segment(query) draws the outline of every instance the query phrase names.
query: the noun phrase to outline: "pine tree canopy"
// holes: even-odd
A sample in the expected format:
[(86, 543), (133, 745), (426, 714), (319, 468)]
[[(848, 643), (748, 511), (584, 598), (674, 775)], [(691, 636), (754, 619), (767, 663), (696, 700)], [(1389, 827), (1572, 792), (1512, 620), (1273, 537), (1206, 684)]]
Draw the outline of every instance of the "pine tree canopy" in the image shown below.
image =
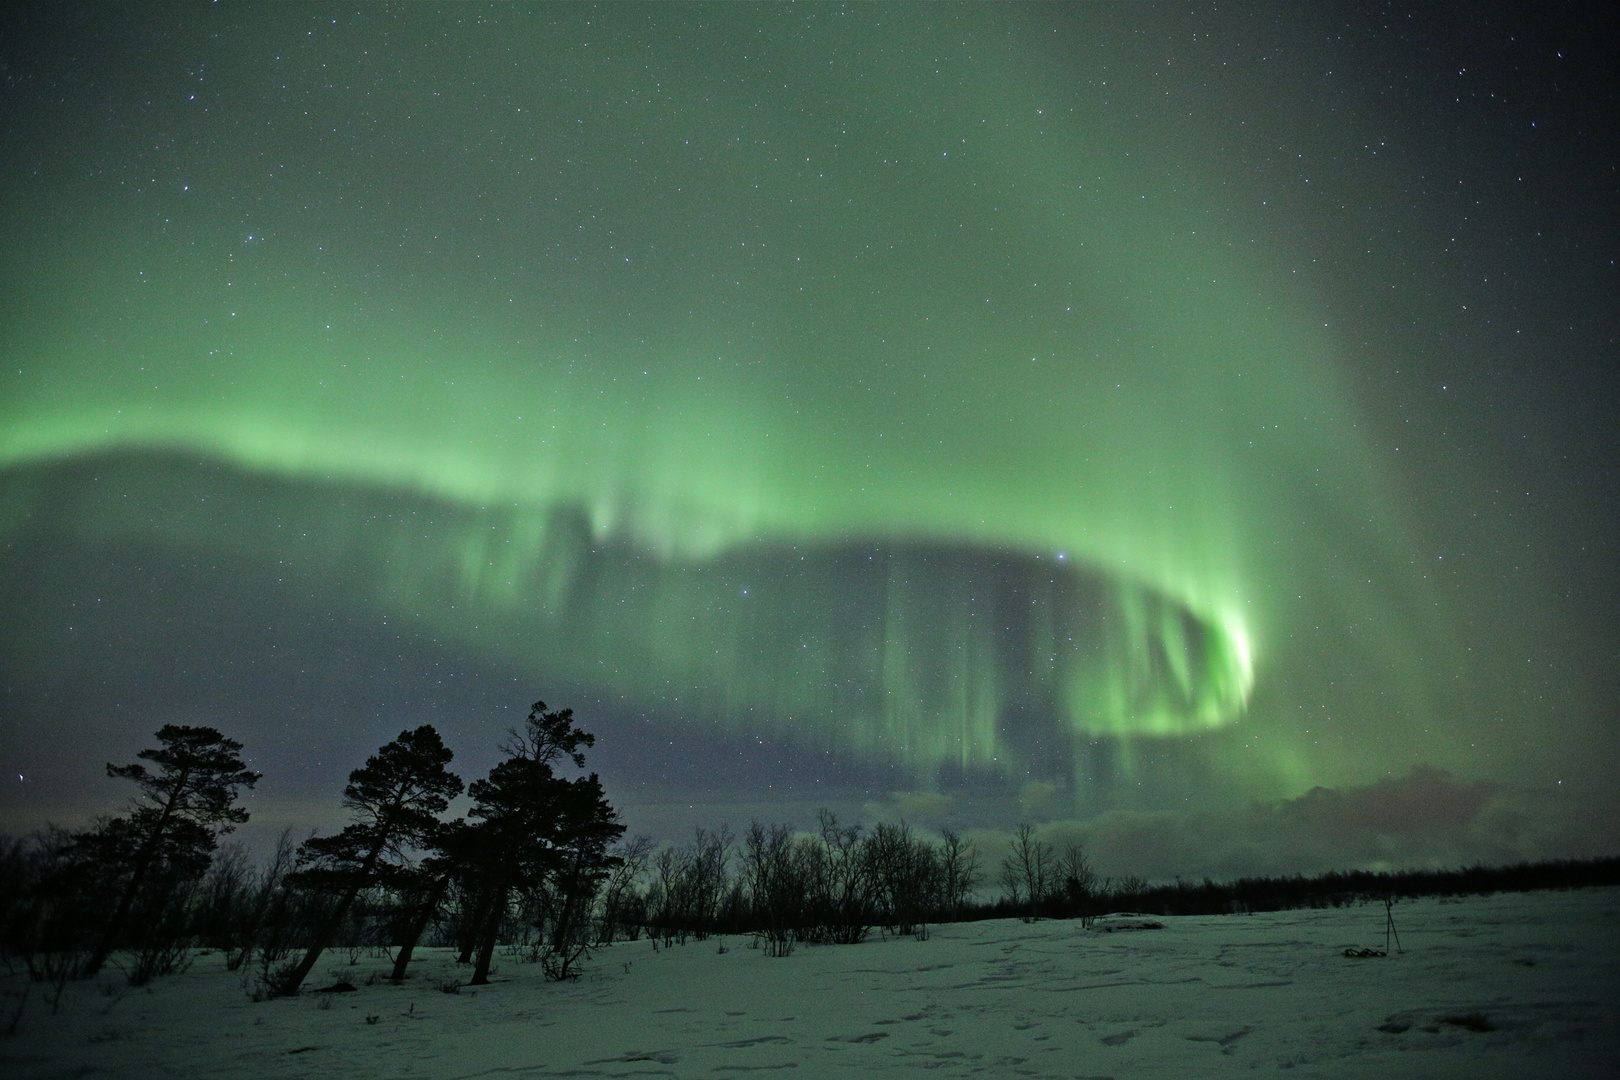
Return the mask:
[(242, 745), (210, 727), (166, 725), (156, 733), (162, 747), (140, 751), (137, 756), (153, 763), (158, 771), (150, 772), (138, 762), (123, 766), (107, 765), (108, 777), (129, 779), (137, 784), (147, 802), (134, 808), (131, 816), (138, 829), (157, 827), (160, 821), (184, 820), (218, 832), (227, 832), (248, 819), (248, 810), (233, 805), (240, 787), (253, 787), (262, 775), (247, 769), (239, 757)]
[(531, 707), (523, 732), (510, 731), (510, 740), (502, 747), (510, 756), (530, 759), (549, 766), (560, 757), (568, 756), (576, 767), (583, 767), (585, 756), (581, 747), (594, 747), (595, 736), (574, 726), (572, 708), (548, 712), (545, 701), (537, 701)]
[(390, 845), (424, 842), (438, 825), (437, 817), (464, 788), (463, 782), (445, 768), (454, 756), (431, 725), (405, 731), (367, 760), (364, 767), (351, 772), (342, 803), (361, 820), (343, 831), (357, 830), (356, 839), (386, 836)]

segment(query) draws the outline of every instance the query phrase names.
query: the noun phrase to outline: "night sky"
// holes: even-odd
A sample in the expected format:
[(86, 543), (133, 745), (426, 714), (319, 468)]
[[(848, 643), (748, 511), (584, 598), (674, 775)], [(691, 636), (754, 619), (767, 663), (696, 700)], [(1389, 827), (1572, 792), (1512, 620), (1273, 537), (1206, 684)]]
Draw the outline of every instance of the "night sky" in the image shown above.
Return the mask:
[(435, 723), (472, 779), (536, 698), (571, 708), (599, 740), (591, 759), (632, 831), (677, 838), (697, 823), (810, 820), (815, 808), (995, 833), (1025, 819), (1086, 839), (1105, 871), (1167, 876), (1608, 854), (1620, 850), (1617, 303), (1616, 55), (1596, 8), (1057, 5), (42, 6), (7, 10), (0, 41), (0, 815), (13, 831), (118, 810), (127, 793), (102, 775), (171, 721), (221, 727), (263, 772), (248, 832), (337, 824), (343, 776), (402, 727)]

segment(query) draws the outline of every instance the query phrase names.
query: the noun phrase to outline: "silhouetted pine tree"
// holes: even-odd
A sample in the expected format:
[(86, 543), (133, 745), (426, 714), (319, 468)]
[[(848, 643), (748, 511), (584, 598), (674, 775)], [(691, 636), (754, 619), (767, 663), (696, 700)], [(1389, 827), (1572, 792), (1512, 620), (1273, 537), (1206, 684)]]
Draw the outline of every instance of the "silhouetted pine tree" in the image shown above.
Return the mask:
[(247, 810), (234, 804), (240, 787), (252, 787), (262, 775), (247, 769), (238, 756), (243, 746), (210, 727), (166, 725), (155, 734), (162, 746), (139, 752), (137, 756), (156, 765), (155, 773), (138, 763), (121, 766), (107, 765), (107, 776), (131, 780), (141, 789), (140, 800), (127, 816), (111, 819), (85, 838), (85, 844), (99, 846), (107, 859), (125, 863), (127, 870), (115, 906), (81, 972), (85, 977), (96, 974), (119, 942), (136, 902), (155, 871), (164, 869), (201, 876), (220, 835), (249, 820)]
[(468, 790), (475, 802), (469, 816), (480, 820), (467, 828), (464, 871), (475, 887), (476, 912), (470, 935), (471, 952), (476, 958), (471, 985), (487, 984), (493, 954), (514, 888), (539, 887), (558, 862), (557, 829), (566, 782), (555, 776), (548, 763), (518, 756), (498, 763), (485, 779), (474, 782)]
[(625, 830), (607, 799), (597, 774), (571, 781), (560, 800), (557, 834), (558, 861), (548, 881), (548, 941), (542, 964), (548, 977), (559, 981), (573, 976), (575, 963), (586, 954), (591, 943), (590, 911), (597, 892), (621, 857), (608, 852)]
[(504, 749), (511, 755), (468, 789), (475, 802), (468, 816), (476, 820), (457, 839), (457, 854), (475, 906), (467, 942), (477, 954), (471, 985), (487, 984), (492, 957), (514, 889), (560, 889), (569, 894), (561, 909), (565, 923), (578, 927), (571, 890), (597, 886), (611, 861), (605, 848), (622, 833), (595, 774), (570, 781), (557, 776), (553, 766), (564, 758), (583, 768), (583, 748), (594, 745), (594, 737), (574, 726), (571, 709), (549, 712), (543, 701), (533, 704), (523, 732), (515, 732)]
[(463, 789), (463, 782), (446, 768), (453, 756), (433, 727), (426, 725), (403, 733), (368, 759), (364, 767), (351, 772), (342, 803), (359, 819), (332, 837), (313, 837), (302, 845), (299, 858), (302, 867), (293, 877), (297, 884), (326, 891), (336, 898), (325, 918), (318, 924), (310, 948), (298, 964), (275, 980), (274, 994), (294, 995), (345, 919), (360, 892), (380, 879), (385, 856), (400, 857), (406, 849), (427, 845), (439, 826), (437, 817)]

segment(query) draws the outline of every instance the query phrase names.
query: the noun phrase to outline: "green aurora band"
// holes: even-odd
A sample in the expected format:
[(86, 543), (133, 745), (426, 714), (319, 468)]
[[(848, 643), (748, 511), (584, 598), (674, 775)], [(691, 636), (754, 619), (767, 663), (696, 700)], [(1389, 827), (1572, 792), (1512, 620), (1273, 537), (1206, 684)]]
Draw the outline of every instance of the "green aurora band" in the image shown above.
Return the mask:
[[(420, 615), (475, 648), (654, 707), (683, 696), (712, 722), (904, 764), (924, 779), (944, 765), (1013, 774), (1062, 739), (1185, 737), (1241, 721), (1306, 581), (1312, 537), (1339, 533), (1376, 565), (1399, 532), (1335, 371), (1333, 343), (1307, 297), (1288, 292), (1249, 240), (1220, 177), (1197, 174), (1198, 135), (1155, 109), (1145, 79), (1110, 78), (1106, 46), (1061, 53), (1026, 15), (979, 7), (918, 18), (797, 21), (787, 10), (712, 11), (674, 32), (681, 11), (613, 11), (590, 49), (583, 13), (450, 31), (457, 69), (348, 25), (308, 36), (292, 13), (260, 12), (209, 70), (210, 116), (165, 104), (150, 120), (170, 136), (163, 153), (120, 142), (101, 151), (138, 185), (64, 177), (62, 191), (11, 205), (0, 340), (0, 530), (15, 536), (50, 514), (81, 539), (316, 556), (362, 582), (383, 609)], [(1376, 622), (1388, 594), (1337, 595), (1345, 619)], [(1041, 713), (1039, 747), (1019, 743), (1019, 712)], [(1282, 748), (1267, 766), (1298, 778), (1306, 766)], [(90, 474), (107, 478), (95, 505), (74, 502)], [(249, 499), (265, 483), (285, 505)]]
[(393, 612), (418, 614), (555, 685), (584, 680), (584, 688), (699, 715), (741, 731), (770, 733), (908, 766), (918, 776), (996, 772), (1045, 759), (1045, 774), (1077, 735), (1174, 734), (1225, 723), (1245, 704), (1250, 670), (1230, 639), (1160, 592), (1068, 566), (1068, 560), (917, 541), (790, 545), (754, 541), (701, 561), (652, 558), (629, 542), (595, 536), (586, 515), (563, 508), (538, 516), (329, 484), (291, 484), (160, 455), (99, 455), (11, 473), (7, 491), (11, 541), (42, 550), (154, 547), (172, 553), (258, 555), (273, 534), (280, 562), (340, 568), (346, 583)]

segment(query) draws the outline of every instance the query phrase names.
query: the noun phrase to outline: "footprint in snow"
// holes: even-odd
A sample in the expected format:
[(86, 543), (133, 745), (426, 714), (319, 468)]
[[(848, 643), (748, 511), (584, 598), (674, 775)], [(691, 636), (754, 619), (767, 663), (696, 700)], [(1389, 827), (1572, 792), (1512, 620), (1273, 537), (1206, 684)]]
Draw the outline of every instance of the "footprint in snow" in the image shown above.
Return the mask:
[(763, 1036), (755, 1038), (714, 1044), (726, 1048), (739, 1048), (751, 1046), (771, 1044), (783, 1044), (793, 1042), (789, 1038), (782, 1036)]
[(596, 1065), (613, 1063), (646, 1062), (652, 1062), (660, 1064), (673, 1064), (678, 1063), (680, 1059), (675, 1055), (667, 1053), (648, 1053), (631, 1051), (620, 1057), (588, 1060), (581, 1064), (588, 1065)]
[(1222, 1036), (1200, 1035), (1193, 1035), (1187, 1036), (1188, 1041), (1209, 1042), (1214, 1043), (1220, 1046), (1224, 1055), (1233, 1053), (1232, 1045), (1252, 1031), (1251, 1027), (1246, 1026), (1239, 1030)]

